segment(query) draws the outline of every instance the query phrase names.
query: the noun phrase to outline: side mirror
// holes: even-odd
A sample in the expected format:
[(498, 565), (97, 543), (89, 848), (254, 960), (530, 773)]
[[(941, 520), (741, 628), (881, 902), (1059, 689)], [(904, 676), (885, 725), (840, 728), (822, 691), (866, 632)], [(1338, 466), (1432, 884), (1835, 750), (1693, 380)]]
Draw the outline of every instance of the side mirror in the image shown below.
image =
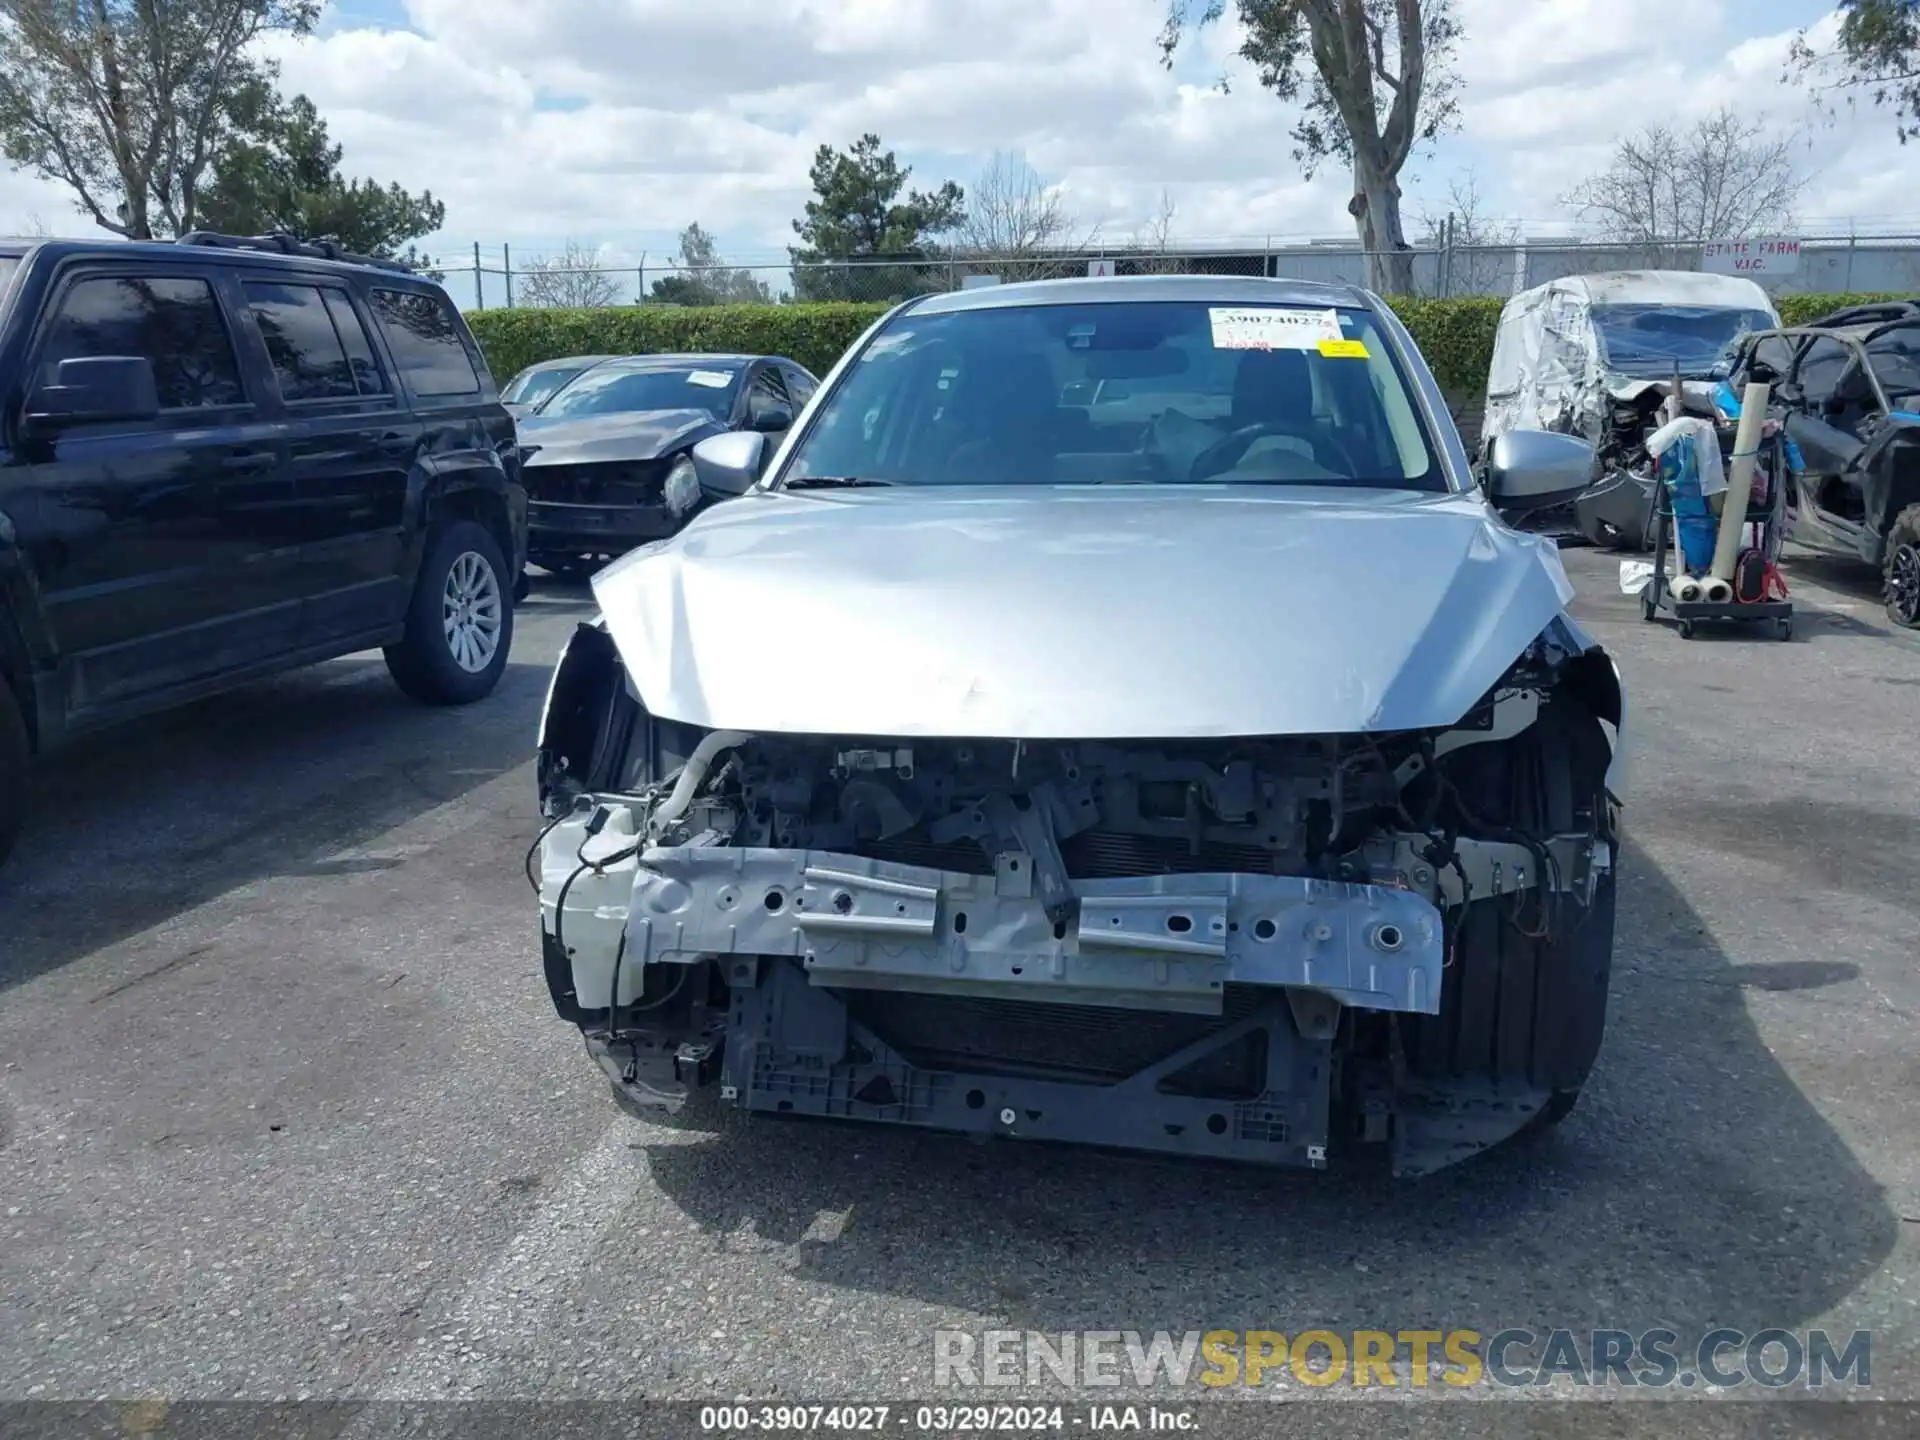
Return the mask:
[(766, 456), (767, 440), (765, 435), (754, 430), (728, 432), (708, 437), (695, 445), (690, 452), (700, 488), (711, 497), (724, 499), (742, 494), (756, 483)]
[(71, 357), (58, 363), (54, 382), (29, 392), (22, 416), (29, 430), (47, 434), (69, 425), (144, 420), (157, 416), (159, 409), (156, 382), (151, 363), (142, 356)]
[(1490, 448), (1486, 470), (1486, 489), (1490, 501), (1501, 511), (1528, 511), (1570, 502), (1583, 492), (1593, 479), (1596, 450), (1591, 443), (1578, 437), (1542, 430), (1513, 430), (1497, 437)]
[(768, 398), (756, 392), (749, 397), (747, 424), (750, 430), (764, 434), (783, 432), (791, 427), (794, 417), (791, 407)]

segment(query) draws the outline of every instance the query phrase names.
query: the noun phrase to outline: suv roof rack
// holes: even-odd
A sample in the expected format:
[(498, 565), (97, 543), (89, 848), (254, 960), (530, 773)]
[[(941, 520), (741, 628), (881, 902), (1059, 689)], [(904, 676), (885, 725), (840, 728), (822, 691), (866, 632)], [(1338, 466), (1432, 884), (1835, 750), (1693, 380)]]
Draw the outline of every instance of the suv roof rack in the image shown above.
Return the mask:
[(1828, 328), (1909, 320), (1920, 317), (1920, 303), (1910, 300), (1893, 300), (1867, 303), (1846, 307), (1823, 316), (1810, 323), (1817, 327)]
[(194, 231), (178, 237), (175, 243), (216, 248), (257, 251), (320, 259), (365, 266), (406, 274), (416, 273), (412, 267), (400, 261), (381, 259), (348, 252), (335, 242), (328, 240), (307, 241), (287, 232), (250, 236), (231, 235), (207, 231)]

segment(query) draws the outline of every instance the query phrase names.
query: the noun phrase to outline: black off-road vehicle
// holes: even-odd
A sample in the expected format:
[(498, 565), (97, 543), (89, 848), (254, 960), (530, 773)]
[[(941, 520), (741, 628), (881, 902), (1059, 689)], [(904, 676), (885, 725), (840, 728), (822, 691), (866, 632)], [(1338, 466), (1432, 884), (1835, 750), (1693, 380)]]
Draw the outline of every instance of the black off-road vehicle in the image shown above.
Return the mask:
[(80, 732), (191, 700), (275, 672), (379, 645), (399, 686), (427, 704), (470, 703), (493, 690), (509, 658), (515, 586), (526, 552), (526, 507), (513, 425), (472, 335), (440, 286), (402, 267), (287, 238), (194, 234), (172, 243), (52, 241), (0, 246), (0, 859), (22, 825), (32, 761)]
[(1765, 331), (1748, 337), (1734, 361), (1731, 385), (1737, 390), (1750, 380), (1765, 380), (1773, 387), (1770, 401), (1803, 462), (1787, 486), (1786, 536), (1803, 546), (1869, 565), (1882, 573), (1887, 615), (1902, 627), (1920, 628), (1920, 302), (1895, 301), (1844, 308), (1804, 326)]

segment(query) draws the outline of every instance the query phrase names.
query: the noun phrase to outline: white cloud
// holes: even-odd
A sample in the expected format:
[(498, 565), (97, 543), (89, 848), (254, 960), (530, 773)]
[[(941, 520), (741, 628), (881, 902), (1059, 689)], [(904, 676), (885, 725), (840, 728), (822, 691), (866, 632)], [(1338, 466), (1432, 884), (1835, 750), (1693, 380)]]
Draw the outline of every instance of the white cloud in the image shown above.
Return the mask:
[[(449, 205), (442, 254), (476, 241), (526, 252), (573, 240), (659, 258), (683, 224), (698, 219), (735, 259), (778, 258), (808, 193), (807, 169), (818, 144), (843, 145), (869, 129), (915, 164), (914, 185), (971, 179), (993, 150), (1018, 150), (1063, 192), (1084, 225), (1123, 239), (1150, 219), (1164, 190), (1178, 206), (1175, 227), (1183, 236), (1334, 236), (1348, 233), (1347, 178), (1334, 167), (1308, 182), (1292, 157), (1291, 115), (1234, 56), (1239, 37), (1232, 23), (1212, 27), (1170, 73), (1156, 50), (1166, 0), (413, 0), (384, 28), (369, 22), (363, 0), (319, 39), (274, 46), (289, 85), (314, 96), (354, 172), (431, 190)], [(1791, 31), (1822, 16), (1818, 0), (1692, 0), (1461, 0), (1462, 128), (1404, 176), (1412, 213), (1470, 166), (1492, 211), (1551, 221), (1570, 182), (1602, 164), (1615, 138), (1656, 118), (1682, 120), (1729, 102), (1785, 127), (1809, 122), (1805, 98), (1778, 82)], [(1912, 210), (1914, 165), (1881, 116), (1814, 130), (1807, 213), (1889, 215)], [(64, 196), (27, 176), (0, 177), (0, 215), (73, 223)], [(1234, 73), (1230, 94), (1211, 84), (1224, 68)]]

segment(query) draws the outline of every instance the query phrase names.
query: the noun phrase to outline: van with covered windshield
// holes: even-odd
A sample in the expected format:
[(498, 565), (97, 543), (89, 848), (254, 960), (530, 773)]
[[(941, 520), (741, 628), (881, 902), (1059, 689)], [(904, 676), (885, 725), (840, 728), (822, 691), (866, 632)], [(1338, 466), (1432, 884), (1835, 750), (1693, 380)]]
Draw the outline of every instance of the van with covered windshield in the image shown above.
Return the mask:
[(1539, 429), (1580, 436), (1595, 446), (1593, 486), (1566, 515), (1594, 543), (1634, 550), (1650, 543), (1655, 467), (1645, 442), (1659, 427), (1661, 410), (1679, 380), (1682, 412), (1715, 421), (1728, 419), (1720, 391), (1734, 349), (1746, 335), (1779, 326), (1777, 310), (1763, 288), (1747, 277), (1683, 271), (1638, 270), (1562, 277), (1517, 293), (1503, 307), (1488, 375), (1481, 450), (1514, 429)]

